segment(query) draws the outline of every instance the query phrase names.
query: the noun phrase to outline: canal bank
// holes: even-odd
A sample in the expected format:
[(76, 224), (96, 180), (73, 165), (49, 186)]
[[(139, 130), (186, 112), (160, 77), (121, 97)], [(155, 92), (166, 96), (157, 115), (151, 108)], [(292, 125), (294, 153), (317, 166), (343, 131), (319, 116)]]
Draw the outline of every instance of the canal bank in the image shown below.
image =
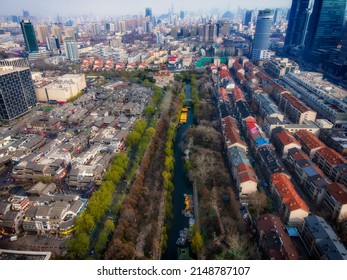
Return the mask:
[[(174, 176), (173, 180), (174, 188), (172, 195), (173, 211), (173, 216), (168, 233), (168, 244), (165, 253), (161, 259), (174, 260), (178, 259), (178, 247), (176, 243), (184, 228), (189, 228), (189, 217), (185, 216), (182, 212), (185, 208), (187, 204), (185, 202), (185, 195), (192, 195), (193, 191), (192, 185), (187, 176), (184, 166), (184, 155), (181, 144), (183, 140), (183, 136), (185, 132), (193, 123), (193, 111), (191, 107), (187, 113), (187, 119), (186, 123), (182, 123), (177, 130), (174, 146), (174, 156), (175, 160), (174, 169)], [(186, 99), (190, 99), (190, 86), (188, 83), (185, 89)], [(180, 246), (180, 248), (186, 248), (188, 244), (186, 241), (186, 246)]]

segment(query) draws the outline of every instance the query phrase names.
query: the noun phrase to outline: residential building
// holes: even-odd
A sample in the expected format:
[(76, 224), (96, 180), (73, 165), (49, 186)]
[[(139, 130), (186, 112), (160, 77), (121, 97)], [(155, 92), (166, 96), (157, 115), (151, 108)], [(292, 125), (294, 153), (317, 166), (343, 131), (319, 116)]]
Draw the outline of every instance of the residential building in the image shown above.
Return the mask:
[(274, 173), (280, 173), (284, 171), (284, 167), (281, 161), (276, 154), (274, 150), (273, 151), (269, 145), (262, 147), (257, 150), (257, 153), (260, 163), (259, 169), (263, 172), (264, 177), (268, 179), (269, 180)]
[(31, 108), (35, 106), (37, 102), (36, 99), (33, 82), (31, 76), (31, 72), (29, 67), (19, 67), (8, 66), (4, 67), (0, 67), (0, 119), (5, 120), (11, 120), (20, 116), (28, 112)]
[(321, 141), (312, 133), (306, 130), (298, 130), (294, 135), (294, 136), (300, 143), (302, 147), (302, 151), (304, 151), (310, 158), (314, 158), (315, 153), (326, 145)]
[(242, 163), (236, 166), (237, 177), (236, 178), (236, 183), (238, 187), (240, 199), (241, 201), (246, 200), (250, 194), (256, 192), (257, 190), (257, 186), (258, 182), (256, 174), (252, 166), (248, 165), (244, 163)]
[(61, 29), (58, 25), (54, 25), (53, 27), (52, 25), (51, 31), (52, 35), (56, 36), (61, 44), (63, 41), (62, 33)]
[(274, 78), (278, 79), (284, 76), (290, 72), (292, 72), (296, 70), (299, 70), (299, 66), (296, 62), (292, 61), (288, 61), (290, 60), (287, 58), (283, 58), (278, 57), (270, 59), (265, 65), (265, 68), (268, 73)]
[(309, 208), (303, 200), (298, 194), (295, 190), (293, 185), (286, 175), (282, 173), (274, 173), (271, 177), (271, 190), (276, 206), (279, 210), (281, 214), (283, 221), (288, 224), (294, 226), (300, 225), (304, 222), (304, 218), (309, 215)]
[(337, 183), (332, 183), (327, 185), (325, 190), (324, 192), (324, 196), (322, 204), (325, 209), (327, 209), (331, 215), (332, 220), (333, 219), (337, 219), (339, 221), (343, 220), (343, 221), (347, 219), (347, 191), (346, 187), (341, 184)]
[(341, 155), (334, 150), (328, 147), (326, 147), (319, 150), (315, 153), (314, 160), (317, 164), (324, 172), (327, 176), (335, 182), (338, 182), (343, 184), (347, 184), (347, 160)]
[(299, 256), (297, 251), (289, 236), (283, 223), (279, 217), (271, 214), (265, 214), (260, 216), (256, 222), (257, 234), (259, 247), (261, 248), (267, 259), (276, 260), (298, 260)]
[(36, 28), (37, 34), (37, 38), (40, 44), (45, 44), (47, 39), (49, 35), (48, 28), (46, 25), (37, 25)]
[[(78, 195), (65, 195), (57, 194), (53, 192), (56, 187), (54, 183), (46, 184), (41, 183), (39, 187), (36, 185), (31, 188), (28, 192), (35, 195), (29, 197), (31, 204), (29, 208), (25, 214), (22, 226), (24, 231), (30, 232), (34, 232), (38, 234), (58, 234), (61, 236), (71, 234), (77, 217), (82, 212), (85, 207), (85, 202), (82, 201)], [(47, 187), (52, 191), (47, 194), (43, 193), (37, 194), (36, 192), (37, 188), (45, 190)], [(33, 187), (35, 190), (32, 191)]]
[(252, 49), (252, 58), (255, 59), (268, 59), (270, 58), (270, 54), (268, 50), (270, 37), (271, 33), (271, 28), (273, 17), (273, 10), (260, 10), (258, 14), (255, 33), (254, 35), (254, 39)]
[(24, 19), (20, 22), (20, 24), (23, 35), (26, 48), (26, 50), (30, 53), (37, 52), (39, 51), (36, 37), (35, 33), (34, 28), (30, 20)]
[(253, 97), (254, 101), (257, 106), (262, 117), (266, 117), (277, 118), (281, 121), (283, 121), (284, 117), (283, 113), (279, 110), (276, 104), (271, 100), (267, 94), (254, 94)]
[(240, 133), (237, 126), (236, 120), (229, 116), (222, 120), (223, 131), (226, 147), (228, 149), (236, 146), (242, 149), (246, 152), (247, 152), (247, 145), (240, 137)]
[(300, 231), (300, 236), (306, 249), (309, 254), (313, 259), (322, 260), (347, 260), (347, 251), (330, 225), (326, 222), (324, 218), (315, 215), (311, 215), (304, 219), (304, 223)]
[(305, 122), (306, 121), (315, 121), (317, 113), (317, 112), (313, 110), (307, 106), (300, 100), (296, 97), (290, 93), (286, 92), (285, 92), (279, 96), (279, 106), (289, 119), (295, 123), (301, 124)]
[(92, 147), (73, 161), (72, 165), (71, 170), (68, 176), (68, 183), (69, 185), (78, 189), (82, 189), (86, 188), (89, 183), (94, 182), (97, 184), (101, 184), (101, 181), (110, 161), (114, 157), (114, 153), (102, 152), (101, 150), (102, 146), (95, 146), (97, 147)]
[(347, 157), (347, 133), (346, 129), (321, 129), (320, 132), (319, 137), (328, 147), (332, 148), (342, 155)]
[(73, 61), (79, 60), (79, 55), (77, 45), (74, 39), (70, 37), (69, 38), (65, 38), (65, 44), (64, 42), (65, 50), (65, 54), (67, 59)]
[(325, 190), (326, 185), (330, 183), (325, 177), (321, 169), (317, 165), (313, 163), (307, 155), (301, 150), (297, 148), (292, 148), (294, 149), (289, 150), (288, 155), (286, 159), (291, 173), (300, 187), (308, 194), (312, 202), (313, 202), (317, 205), (320, 205), (322, 197), (320, 197), (321, 193)]
[(281, 156), (280, 157), (284, 158), (288, 155), (288, 151), (293, 148), (297, 148), (300, 149), (301, 147), (300, 143), (287, 131), (281, 127), (280, 127), (273, 129), (272, 134), (270, 140), (273, 144), (276, 149), (277, 153)]
[(294, 72), (288, 74), (281, 79), (299, 94), (306, 104), (318, 112), (318, 117), (327, 119), (335, 125), (335, 127), (342, 127), (347, 126), (347, 104), (342, 100), (347, 97), (347, 91), (344, 90), (331, 83), (324, 80), (322, 73), (310, 72)]

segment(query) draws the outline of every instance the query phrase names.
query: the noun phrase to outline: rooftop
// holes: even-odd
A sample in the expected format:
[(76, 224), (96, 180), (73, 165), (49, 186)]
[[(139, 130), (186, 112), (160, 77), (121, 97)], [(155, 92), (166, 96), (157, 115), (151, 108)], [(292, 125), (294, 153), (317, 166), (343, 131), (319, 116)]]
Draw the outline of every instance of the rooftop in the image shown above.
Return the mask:
[(294, 211), (300, 209), (304, 210), (308, 212), (309, 211), (308, 207), (301, 197), (299, 196), (295, 190), (293, 185), (286, 175), (285, 175), (281, 173), (276, 173), (271, 176), (271, 178), (272, 184), (275, 186), (279, 194), (282, 198), (284, 204), (292, 211)]
[(347, 253), (346, 249), (343, 245), (338, 239), (337, 235), (327, 222), (321, 217), (315, 215), (311, 215), (305, 218), (304, 218), (306, 226), (313, 236), (316, 244), (321, 250), (328, 259), (333, 260), (347, 260)]
[(294, 135), (295, 138), (298, 139), (301, 144), (305, 146), (310, 150), (322, 147), (325, 147), (325, 144), (321, 141), (315, 135), (310, 132), (306, 130), (298, 130)]

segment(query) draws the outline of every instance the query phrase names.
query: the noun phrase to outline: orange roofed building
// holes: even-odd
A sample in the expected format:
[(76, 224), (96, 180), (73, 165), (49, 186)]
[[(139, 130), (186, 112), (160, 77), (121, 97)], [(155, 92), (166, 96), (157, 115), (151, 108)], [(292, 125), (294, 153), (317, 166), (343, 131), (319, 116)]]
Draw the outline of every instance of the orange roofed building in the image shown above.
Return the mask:
[(304, 222), (304, 218), (309, 215), (309, 208), (303, 200), (298, 194), (295, 189), (293, 185), (286, 175), (282, 173), (274, 173), (271, 177), (271, 190), (273, 194), (276, 205), (280, 211), (284, 222), (288, 224), (293, 226), (300, 225)]
[(313, 158), (316, 152), (320, 149), (326, 146), (325, 145), (322, 141), (319, 140), (317, 136), (306, 130), (298, 130), (294, 135), (295, 138), (299, 141), (302, 146), (302, 150), (311, 158)]

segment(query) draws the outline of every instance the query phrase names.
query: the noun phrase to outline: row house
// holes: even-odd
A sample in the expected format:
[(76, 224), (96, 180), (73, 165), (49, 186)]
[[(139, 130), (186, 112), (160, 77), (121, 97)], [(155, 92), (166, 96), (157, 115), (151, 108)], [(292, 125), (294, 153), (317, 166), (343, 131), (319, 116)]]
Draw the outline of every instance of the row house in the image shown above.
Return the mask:
[(281, 94), (279, 98), (279, 106), (282, 110), (292, 122), (300, 124), (302, 124), (306, 121), (314, 121), (316, 120), (317, 112), (308, 107), (300, 100), (290, 93), (284, 92), (286, 93)]
[(285, 158), (287, 155), (289, 150), (293, 148), (297, 148), (300, 149), (301, 147), (300, 143), (287, 131), (283, 128), (282, 127), (278, 127), (273, 130), (272, 133), (270, 140), (273, 144), (280, 157)]
[(317, 164), (329, 178), (335, 182), (338, 182), (347, 185), (347, 160), (341, 155), (334, 150), (328, 147), (326, 147), (317, 151), (314, 156), (314, 160)]
[(284, 222), (288, 224), (288, 225), (297, 226), (302, 224), (304, 220), (309, 214), (309, 208), (303, 200), (298, 194), (295, 190), (293, 185), (290, 180), (285, 174), (281, 173), (276, 173), (271, 176), (271, 190), (276, 205), (280, 212)]
[(306, 130), (298, 130), (294, 135), (294, 137), (298, 140), (301, 145), (303, 151), (311, 158), (313, 158), (316, 152), (322, 148), (326, 145), (321, 141), (315, 135), (310, 132)]
[(347, 251), (343, 244), (340, 242), (338, 237), (330, 225), (326, 222), (324, 218), (314, 215), (310, 215), (304, 219), (303, 225), (299, 232), (300, 233), (300, 237), (307, 251), (311, 257), (316, 260), (347, 260)]
[(256, 222), (257, 234), (258, 245), (261, 249), (267, 259), (274, 260), (298, 260), (299, 256), (297, 251), (286, 230), (285, 226), (279, 217), (271, 214), (265, 214), (260, 216)]

